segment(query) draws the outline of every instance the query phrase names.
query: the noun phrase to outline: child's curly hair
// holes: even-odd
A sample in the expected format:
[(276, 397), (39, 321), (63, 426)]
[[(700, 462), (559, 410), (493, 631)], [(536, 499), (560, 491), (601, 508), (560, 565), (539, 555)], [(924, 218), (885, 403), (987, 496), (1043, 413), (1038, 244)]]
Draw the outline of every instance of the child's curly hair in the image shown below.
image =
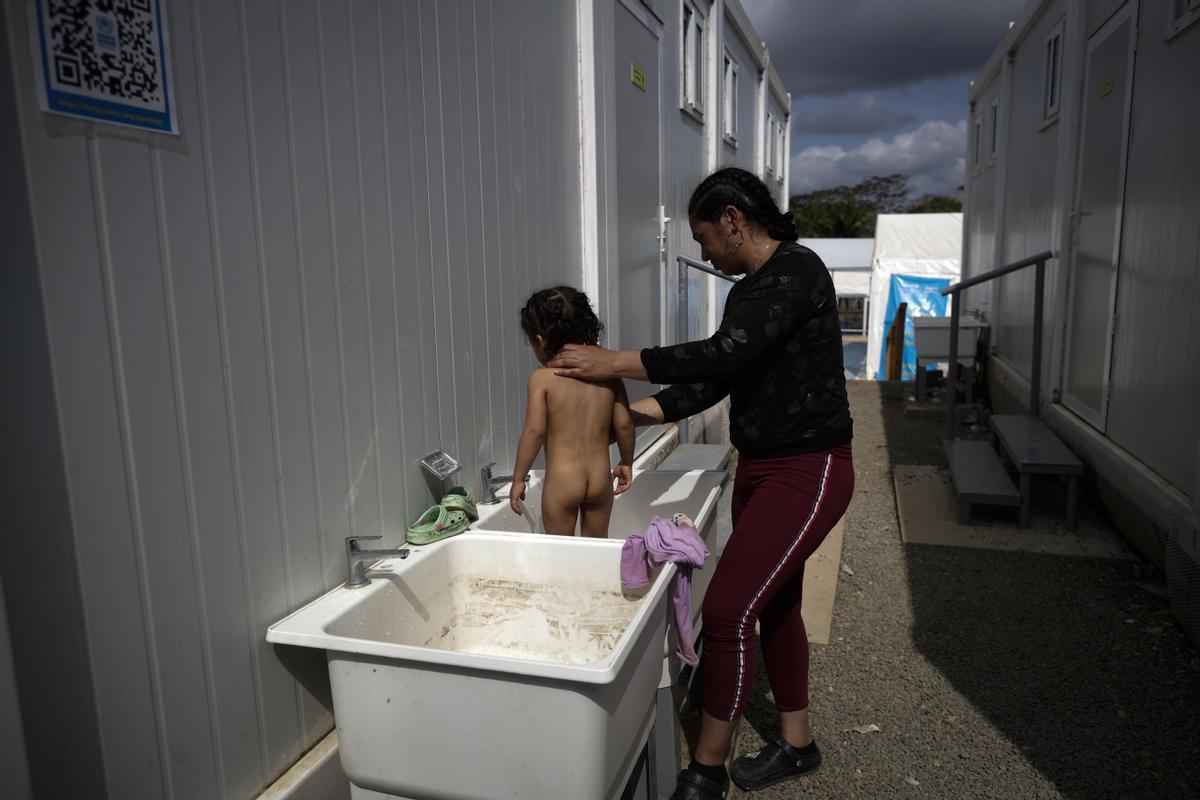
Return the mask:
[(604, 327), (594, 312), (585, 293), (568, 286), (558, 286), (535, 292), (520, 311), (522, 330), (530, 340), (539, 335), (543, 338), (544, 357), (549, 360), (567, 344), (597, 345)]

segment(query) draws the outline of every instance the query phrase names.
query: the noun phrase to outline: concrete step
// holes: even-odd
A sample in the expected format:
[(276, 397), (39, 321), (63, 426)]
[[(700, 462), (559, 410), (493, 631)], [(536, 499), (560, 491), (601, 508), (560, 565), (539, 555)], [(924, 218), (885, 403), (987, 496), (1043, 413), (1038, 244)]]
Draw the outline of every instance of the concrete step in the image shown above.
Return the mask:
[(960, 503), (1014, 506), (1020, 505), (1021, 496), (1004, 467), (1000, 457), (989, 442), (970, 440), (953, 440), (945, 442), (946, 453), (955, 490)]
[(655, 468), (659, 470), (679, 471), (702, 470), (714, 470), (723, 469), (728, 462), (732, 451), (731, 446), (718, 444), (680, 444)]

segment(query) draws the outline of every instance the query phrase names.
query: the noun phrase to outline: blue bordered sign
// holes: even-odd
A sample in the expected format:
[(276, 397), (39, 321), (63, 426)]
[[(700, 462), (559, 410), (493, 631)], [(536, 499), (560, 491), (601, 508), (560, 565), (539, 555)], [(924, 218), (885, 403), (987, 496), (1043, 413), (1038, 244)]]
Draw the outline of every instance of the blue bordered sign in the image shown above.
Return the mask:
[(167, 32), (162, 0), (32, 0), (37, 9), (33, 23), (35, 68), (39, 80), (42, 111), (173, 134), (178, 134), (168, 66)]

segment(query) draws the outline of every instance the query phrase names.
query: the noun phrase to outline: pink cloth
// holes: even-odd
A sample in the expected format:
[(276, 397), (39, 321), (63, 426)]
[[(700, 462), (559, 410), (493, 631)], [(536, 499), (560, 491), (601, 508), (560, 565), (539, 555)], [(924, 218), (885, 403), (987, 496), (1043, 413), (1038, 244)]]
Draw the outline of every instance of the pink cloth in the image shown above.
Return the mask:
[(621, 581), (624, 588), (639, 588), (649, 585), (651, 570), (669, 562), (678, 565), (671, 597), (677, 632), (677, 653), (684, 662), (694, 666), (700, 661), (694, 650), (691, 605), (691, 575), (693, 567), (702, 567), (710, 553), (695, 528), (688, 525), (680, 525), (660, 517), (654, 517), (644, 534), (631, 534), (626, 538), (621, 555)]

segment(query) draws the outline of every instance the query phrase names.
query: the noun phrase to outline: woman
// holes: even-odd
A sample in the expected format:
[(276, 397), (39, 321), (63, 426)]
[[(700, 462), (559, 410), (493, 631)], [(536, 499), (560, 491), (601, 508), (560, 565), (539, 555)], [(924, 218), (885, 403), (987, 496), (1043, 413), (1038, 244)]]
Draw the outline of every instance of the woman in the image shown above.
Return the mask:
[(673, 800), (719, 800), (729, 787), (725, 763), (736, 721), (742, 713), (756, 672), (755, 624), (759, 622), (766, 667), (781, 720), (781, 736), (733, 763), (732, 778), (744, 790), (758, 789), (813, 771), (820, 765), (820, 754), (810, 732), (808, 710), (808, 642), (800, 610), (804, 563), (844, 513), (853, 490), (852, 427), (845, 387), (840, 333), (833, 282), (818, 255), (796, 243), (794, 220), (777, 208), (766, 186), (750, 172), (732, 168), (713, 173), (695, 189), (688, 206), (689, 223), (703, 258), (728, 275), (745, 275), (731, 290), (719, 330), (707, 340), (621, 353), (594, 346), (567, 346), (549, 365), (563, 375), (592, 380), (626, 378), (674, 385), (630, 407), (637, 425), (674, 421), (698, 413), (730, 395), (731, 440), (740, 453), (732, 500), (734, 528), (703, 602), (704, 706), (700, 739), (690, 766), (681, 772)]

